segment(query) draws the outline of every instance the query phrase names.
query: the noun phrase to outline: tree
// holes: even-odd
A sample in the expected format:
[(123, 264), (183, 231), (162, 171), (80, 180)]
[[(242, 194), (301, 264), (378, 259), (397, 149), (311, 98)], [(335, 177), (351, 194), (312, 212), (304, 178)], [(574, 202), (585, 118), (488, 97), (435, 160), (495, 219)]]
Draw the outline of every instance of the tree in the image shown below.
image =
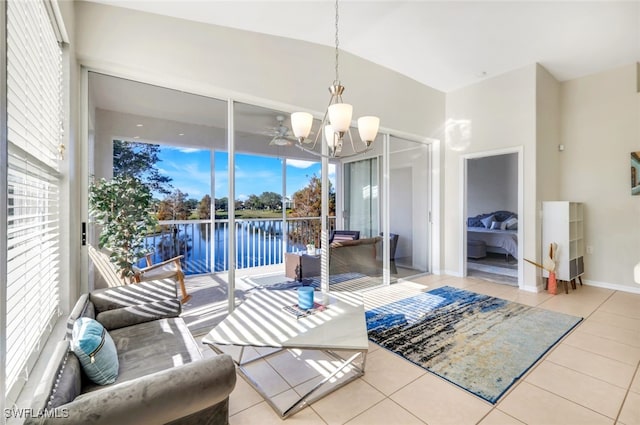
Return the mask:
[(226, 197), (222, 197), (224, 198), (219, 198), (215, 199), (215, 210), (218, 211), (227, 211), (228, 209), (228, 198)]
[(197, 215), (199, 219), (210, 219), (211, 217), (211, 198), (209, 195), (205, 195), (202, 199), (198, 204), (197, 209)]
[(186, 202), (188, 194), (181, 192), (178, 188), (172, 193), (160, 202), (158, 210), (158, 220), (188, 220), (190, 213)]
[(197, 199), (193, 198), (190, 198), (185, 200), (185, 205), (188, 211), (190, 212), (196, 210), (198, 206), (199, 202)]
[[(290, 215), (294, 217), (320, 217), (322, 204), (321, 194), (322, 187), (320, 178), (314, 174), (309, 178), (309, 182), (307, 186), (299, 190), (293, 194), (293, 206)], [(329, 215), (335, 215), (335, 192), (330, 181), (329, 182)]]
[[(322, 211), (322, 183), (320, 178), (314, 174), (309, 179), (308, 185), (293, 194), (293, 207), (290, 213), (291, 217), (321, 217)], [(309, 220), (307, 221), (297, 221), (297, 227), (288, 233), (290, 241), (297, 243), (307, 244), (312, 243), (319, 247), (320, 244), (321, 220)], [(335, 215), (335, 192), (329, 180), (328, 196), (329, 200), (329, 215)]]
[(152, 191), (167, 194), (171, 193), (171, 177), (161, 174), (156, 164), (161, 161), (158, 156), (160, 148), (159, 145), (115, 140), (113, 144), (113, 172), (114, 176), (129, 176), (137, 178)]
[(257, 195), (253, 194), (251, 194), (244, 202), (245, 207), (246, 207), (253, 210), (262, 209), (263, 205), (261, 200)]
[(282, 197), (280, 194), (273, 192), (263, 192), (260, 196), (260, 201), (264, 208), (273, 210), (277, 209), (281, 209), (282, 205)]

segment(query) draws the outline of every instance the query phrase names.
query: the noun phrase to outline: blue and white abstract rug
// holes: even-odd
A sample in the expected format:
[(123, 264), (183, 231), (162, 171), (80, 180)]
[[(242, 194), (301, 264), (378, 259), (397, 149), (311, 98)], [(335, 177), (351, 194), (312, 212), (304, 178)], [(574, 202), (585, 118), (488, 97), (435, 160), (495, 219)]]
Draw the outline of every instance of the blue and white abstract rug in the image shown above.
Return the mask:
[(456, 288), (445, 286), (422, 294), (382, 306), (366, 312), (367, 329), (370, 340), (470, 392), (494, 404), (530, 367), (580, 322), (581, 318), (524, 305)]

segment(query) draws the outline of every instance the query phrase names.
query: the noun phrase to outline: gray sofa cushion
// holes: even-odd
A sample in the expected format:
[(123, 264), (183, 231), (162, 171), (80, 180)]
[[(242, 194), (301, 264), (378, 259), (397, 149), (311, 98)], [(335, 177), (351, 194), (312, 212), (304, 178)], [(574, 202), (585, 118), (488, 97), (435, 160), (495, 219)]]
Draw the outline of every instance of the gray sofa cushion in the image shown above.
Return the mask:
[(53, 390), (48, 403), (47, 408), (56, 408), (73, 400), (81, 393), (82, 379), (82, 372), (81, 365), (76, 355), (72, 351), (67, 351), (67, 355), (57, 376), (57, 383)]
[(96, 316), (96, 320), (100, 322), (107, 330), (117, 329), (163, 318), (172, 317), (177, 317), (181, 312), (181, 302), (175, 298), (151, 303), (118, 308), (101, 312)]
[(66, 335), (66, 339), (70, 340), (72, 335), (73, 329), (74, 324), (77, 319), (81, 317), (87, 317), (95, 319), (95, 310), (93, 304), (89, 300), (89, 294), (82, 294), (76, 303), (67, 320)]
[[(182, 365), (198, 360), (203, 357), (195, 340), (189, 331), (182, 318), (170, 318), (152, 321), (110, 331), (111, 336), (115, 343), (118, 353), (120, 368), (116, 384), (131, 380), (163, 370)], [(83, 382), (83, 392), (93, 391), (102, 387), (89, 382)]]
[(102, 387), (95, 391), (84, 393), (69, 404), (69, 418), (57, 421), (47, 421), (47, 423), (58, 423), (62, 425), (129, 425), (152, 424), (228, 424), (228, 397), (236, 383), (235, 365), (229, 355), (219, 355), (141, 377), (137, 379)]
[(74, 400), (81, 392), (81, 384), (82, 374), (81, 367), (77, 358), (69, 349), (70, 341), (64, 340), (57, 344), (50, 356), (50, 360), (34, 394), (32, 405), (36, 411), (55, 408)]
[(91, 292), (90, 297), (91, 302), (95, 305), (96, 312), (99, 313), (108, 310), (171, 299), (177, 299), (177, 289), (175, 281), (168, 279), (158, 280), (95, 290)]

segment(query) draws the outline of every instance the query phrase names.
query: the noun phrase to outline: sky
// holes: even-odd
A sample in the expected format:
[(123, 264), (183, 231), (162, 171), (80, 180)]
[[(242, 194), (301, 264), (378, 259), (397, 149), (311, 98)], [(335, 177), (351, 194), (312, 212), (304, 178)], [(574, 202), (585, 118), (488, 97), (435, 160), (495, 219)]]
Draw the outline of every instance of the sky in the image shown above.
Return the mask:
[[(170, 147), (161, 145), (158, 156), (160, 160), (156, 165), (161, 173), (172, 178), (172, 186), (187, 194), (189, 198), (201, 199), (204, 195), (208, 194), (217, 198), (228, 197), (228, 154), (224, 152), (215, 152), (215, 194), (211, 195), (211, 183), (210, 170), (211, 166), (210, 151), (190, 148)], [(246, 200), (250, 194), (260, 195), (264, 192), (282, 193), (282, 159), (277, 157), (257, 156), (245, 154), (236, 154), (235, 165), (235, 199)], [(321, 163), (288, 159), (287, 164), (287, 196), (291, 197), (294, 192), (307, 185), (309, 178), (313, 175), (321, 176)], [(335, 165), (329, 164), (329, 177), (335, 188)], [(163, 199), (159, 194), (153, 194), (158, 198)]]

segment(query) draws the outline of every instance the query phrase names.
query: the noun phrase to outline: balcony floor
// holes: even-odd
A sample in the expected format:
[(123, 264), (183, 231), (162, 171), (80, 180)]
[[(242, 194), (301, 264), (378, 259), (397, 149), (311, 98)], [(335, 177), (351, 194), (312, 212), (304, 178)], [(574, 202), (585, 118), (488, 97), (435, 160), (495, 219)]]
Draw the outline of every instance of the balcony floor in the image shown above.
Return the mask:
[[(184, 304), (182, 316), (194, 337), (207, 333), (221, 321), (225, 318), (228, 312), (228, 276), (226, 272), (186, 276), (185, 283), (187, 291), (192, 297), (188, 302)], [(285, 277), (285, 270), (283, 264), (274, 265), (237, 270), (235, 282), (235, 295), (236, 305), (244, 301), (252, 292), (268, 285), (291, 282), (292, 279)], [(331, 284), (331, 290), (346, 291), (359, 291), (379, 286), (383, 283), (381, 275), (372, 277), (355, 274), (351, 275), (337, 275)], [(415, 274), (415, 270), (398, 268), (398, 274), (392, 276), (392, 282), (411, 274)], [(312, 280), (317, 282), (317, 278)]]

